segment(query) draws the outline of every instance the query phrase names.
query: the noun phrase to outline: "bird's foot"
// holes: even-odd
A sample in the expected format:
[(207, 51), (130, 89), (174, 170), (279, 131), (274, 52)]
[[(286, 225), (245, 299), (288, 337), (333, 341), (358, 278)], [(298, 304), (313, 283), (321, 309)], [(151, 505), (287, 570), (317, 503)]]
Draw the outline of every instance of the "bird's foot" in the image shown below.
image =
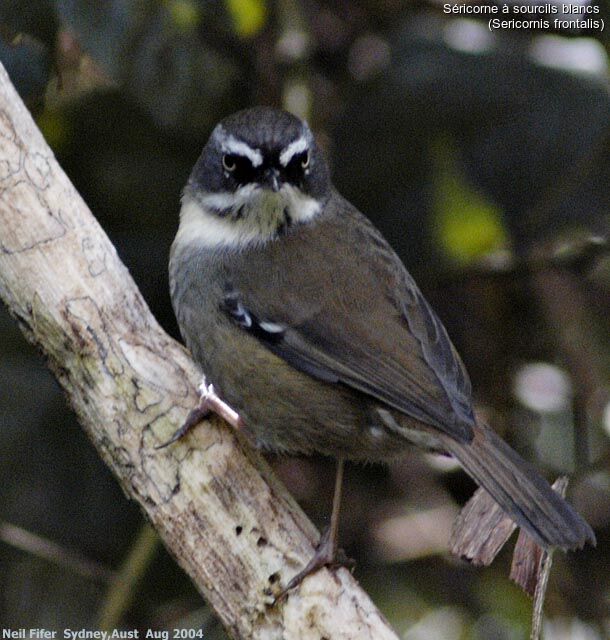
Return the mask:
[(169, 440), (155, 447), (157, 449), (161, 449), (170, 445), (182, 438), (190, 429), (198, 424), (212, 413), (214, 413), (222, 418), (237, 430), (241, 429), (244, 425), (243, 420), (235, 410), (226, 403), (216, 394), (213, 384), (208, 384), (204, 375), (199, 387), (200, 395), (200, 400), (198, 406), (191, 410), (182, 426), (176, 430)]
[(204, 413), (204, 417), (212, 413), (216, 414), (237, 430), (242, 429), (245, 425), (244, 421), (238, 413), (228, 404), (219, 397), (216, 393), (213, 384), (208, 384), (204, 375), (199, 387), (200, 395), (200, 405), (194, 411), (200, 411)]
[(314, 555), (304, 569), (294, 576), (276, 598), (275, 604), (285, 598), (289, 591), (300, 585), (305, 578), (324, 567), (330, 568), (347, 567), (351, 570), (355, 565), (355, 561), (346, 555), (343, 549), (337, 548), (336, 541), (332, 539), (331, 531), (333, 527), (328, 527), (324, 531), (316, 548)]

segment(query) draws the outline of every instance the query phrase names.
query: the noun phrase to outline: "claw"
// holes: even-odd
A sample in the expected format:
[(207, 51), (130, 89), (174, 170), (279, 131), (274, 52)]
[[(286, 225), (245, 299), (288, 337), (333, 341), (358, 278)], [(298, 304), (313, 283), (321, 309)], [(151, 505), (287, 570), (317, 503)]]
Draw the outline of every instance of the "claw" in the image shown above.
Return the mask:
[(313, 556), (305, 568), (295, 575), (275, 599), (274, 604), (279, 602), (287, 596), (288, 592), (300, 585), (305, 578), (324, 567), (334, 569), (344, 566), (352, 569), (355, 565), (355, 561), (347, 557), (344, 551), (336, 547), (336, 540), (331, 539), (333, 538), (332, 526), (328, 526), (324, 531)]
[(243, 420), (235, 410), (226, 403), (216, 394), (213, 384), (208, 384), (204, 375), (199, 386), (200, 398), (199, 405), (191, 410), (182, 426), (178, 428), (166, 442), (155, 446), (155, 449), (162, 449), (174, 443), (183, 437), (190, 429), (198, 424), (212, 413), (214, 413), (221, 417), (232, 426), (236, 429), (241, 429), (244, 425)]
[(210, 415), (211, 409), (202, 403), (190, 411), (184, 423), (172, 435), (169, 440), (161, 444), (155, 446), (156, 450), (162, 449), (174, 443), (183, 437), (188, 431)]

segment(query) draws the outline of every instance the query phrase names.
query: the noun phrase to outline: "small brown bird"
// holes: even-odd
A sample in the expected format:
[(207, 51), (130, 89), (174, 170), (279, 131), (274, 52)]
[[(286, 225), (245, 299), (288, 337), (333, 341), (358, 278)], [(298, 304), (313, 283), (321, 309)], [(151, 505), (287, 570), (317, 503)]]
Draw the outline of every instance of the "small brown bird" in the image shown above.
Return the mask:
[[(454, 456), (475, 481), (487, 490), (504, 511), (541, 546), (574, 549), (596, 540), (588, 524), (535, 470), (474, 415), (468, 373), (440, 321), (401, 262), (377, 229), (333, 188), (325, 160), (306, 123), (284, 111), (260, 107), (235, 113), (216, 126), (193, 170), (183, 194), (179, 229), (172, 248), (170, 263), (171, 296), (181, 332), (191, 352), (224, 401), (237, 411), (240, 421), (261, 447), (288, 453), (321, 453), (339, 459), (331, 525), (310, 564), (289, 583), (290, 589), (312, 571), (336, 559), (338, 511), (344, 459), (378, 461), (394, 457), (412, 444)], [(201, 415), (196, 411), (174, 440)]]

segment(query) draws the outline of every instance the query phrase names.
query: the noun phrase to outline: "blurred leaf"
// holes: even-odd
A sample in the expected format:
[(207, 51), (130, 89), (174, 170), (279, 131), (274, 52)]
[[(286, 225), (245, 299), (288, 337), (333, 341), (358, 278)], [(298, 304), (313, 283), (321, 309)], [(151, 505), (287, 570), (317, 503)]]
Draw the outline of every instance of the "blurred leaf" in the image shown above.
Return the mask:
[(530, 626), (531, 612), (531, 602), (528, 596), (518, 587), (502, 576), (488, 572), (482, 572), (477, 587), (478, 594), (482, 609), (491, 612), (499, 618), (512, 622), (515, 629), (521, 628), (524, 632), (522, 637), (526, 637), (526, 631)]
[(167, 9), (171, 17), (173, 23), (180, 31), (189, 31), (197, 27), (200, 21), (201, 17), (200, 11), (194, 2), (190, 0), (168, 0), (166, 4)]
[(38, 126), (42, 132), (46, 141), (55, 152), (62, 151), (71, 138), (70, 124), (62, 112), (54, 109), (53, 110), (46, 108), (36, 120)]
[(438, 145), (435, 154), (437, 158), (438, 172), (435, 190), (435, 214), (438, 226), (439, 241), (445, 252), (451, 259), (461, 264), (467, 263), (505, 245), (507, 240), (502, 223), (500, 210), (479, 192), (472, 187), (458, 167), (452, 151), (447, 145)]
[(233, 20), (236, 33), (241, 37), (248, 38), (257, 34), (265, 25), (267, 18), (267, 7), (264, 0), (226, 0), (227, 8)]

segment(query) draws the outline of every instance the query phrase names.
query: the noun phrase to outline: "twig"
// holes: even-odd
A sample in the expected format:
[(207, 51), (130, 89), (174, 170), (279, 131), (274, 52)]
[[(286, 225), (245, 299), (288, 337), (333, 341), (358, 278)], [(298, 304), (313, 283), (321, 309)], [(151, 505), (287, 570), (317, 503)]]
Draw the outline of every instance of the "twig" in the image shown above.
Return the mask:
[(102, 582), (111, 582), (116, 574), (110, 569), (99, 563), (84, 557), (74, 551), (68, 550), (54, 542), (8, 522), (0, 522), (0, 540), (5, 543), (32, 555), (68, 569), (83, 577)]
[[(520, 533), (514, 553), (510, 577), (525, 590), (528, 594), (533, 596), (533, 607), (530, 640), (539, 640), (542, 627), (543, 609), (552, 563), (553, 550), (542, 550), (523, 530)], [(553, 482), (553, 489), (563, 497), (567, 494), (568, 479), (565, 475)]]
[(594, 269), (595, 265), (610, 255), (610, 245), (606, 239), (596, 235), (586, 234), (566, 240), (562, 239), (546, 243), (538, 247), (534, 255), (521, 256), (505, 249), (493, 252), (467, 265), (461, 269), (445, 273), (442, 277), (445, 284), (467, 281), (473, 278), (498, 279), (505, 279), (526, 278), (532, 275), (552, 268), (581, 273)]
[(110, 630), (118, 628), (124, 614), (129, 608), (136, 596), (137, 588), (149, 566), (158, 548), (160, 541), (159, 536), (147, 522), (141, 529), (129, 553), (115, 577), (108, 591), (98, 618), (98, 627), (102, 630)]
[(532, 615), (532, 626), (530, 636), (530, 640), (539, 640), (542, 628), (543, 613), (543, 609), (552, 563), (552, 551), (547, 552), (543, 552), (540, 558), (539, 571), (539, 579), (536, 585), (534, 596), (534, 605)]
[[(595, 325), (592, 319), (587, 300), (583, 292), (581, 283), (571, 274), (563, 270), (549, 268), (532, 275), (531, 284), (543, 312), (557, 344), (557, 348), (567, 365), (574, 383), (577, 415), (575, 441), (576, 467), (580, 468), (589, 464), (587, 411), (583, 407), (591, 407), (591, 399), (597, 397), (606, 384), (605, 365), (602, 355), (601, 341), (596, 334)], [(603, 404), (596, 408), (601, 414), (590, 416), (596, 421), (602, 421), (601, 411)]]
[(455, 521), (453, 528), (449, 545), (450, 552), (477, 565), (486, 566), (490, 565), (516, 528), (515, 523), (509, 518), (486, 490), (479, 487), (461, 511)]

